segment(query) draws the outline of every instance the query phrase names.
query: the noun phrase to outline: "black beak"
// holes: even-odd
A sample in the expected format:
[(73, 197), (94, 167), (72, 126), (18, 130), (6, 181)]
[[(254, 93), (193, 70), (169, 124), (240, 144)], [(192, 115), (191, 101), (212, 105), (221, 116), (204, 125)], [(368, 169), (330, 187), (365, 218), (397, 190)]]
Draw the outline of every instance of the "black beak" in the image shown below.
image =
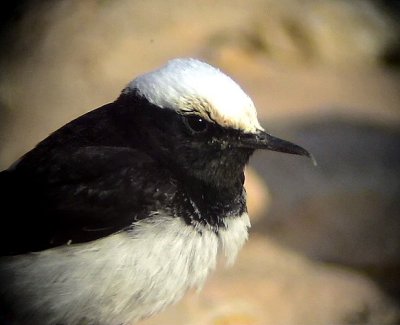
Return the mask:
[(239, 146), (256, 149), (266, 149), (274, 151), (286, 153), (299, 155), (308, 157), (313, 160), (314, 165), (315, 164), (315, 160), (313, 156), (305, 149), (295, 144), (285, 140), (280, 139), (269, 134), (263, 131), (259, 131), (256, 133), (246, 133), (239, 136)]

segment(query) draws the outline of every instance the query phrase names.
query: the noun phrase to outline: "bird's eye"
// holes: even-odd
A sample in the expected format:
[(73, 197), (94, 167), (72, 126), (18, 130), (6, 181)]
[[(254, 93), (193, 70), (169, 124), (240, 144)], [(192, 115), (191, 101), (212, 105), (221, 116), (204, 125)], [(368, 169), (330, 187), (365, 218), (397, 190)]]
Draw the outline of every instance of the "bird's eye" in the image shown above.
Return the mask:
[(198, 116), (193, 115), (189, 115), (184, 117), (184, 123), (187, 128), (193, 133), (200, 133), (205, 132), (208, 128), (208, 122), (202, 118)]

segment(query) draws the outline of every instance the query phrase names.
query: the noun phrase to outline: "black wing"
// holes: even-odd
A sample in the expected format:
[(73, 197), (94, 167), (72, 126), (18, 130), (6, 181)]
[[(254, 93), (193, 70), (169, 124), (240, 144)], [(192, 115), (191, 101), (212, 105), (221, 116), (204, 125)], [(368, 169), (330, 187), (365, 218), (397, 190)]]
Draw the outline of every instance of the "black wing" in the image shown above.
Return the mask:
[(148, 217), (150, 211), (156, 209), (174, 193), (174, 186), (169, 180), (168, 171), (158, 165), (155, 161), (145, 154), (131, 148), (101, 147), (87, 147), (58, 152), (45, 161), (38, 159), (24, 159), (15, 167), (0, 173), (1, 227), (0, 233), (1, 255), (18, 254), (45, 249), (69, 243), (76, 243), (94, 240), (130, 227), (134, 221)]

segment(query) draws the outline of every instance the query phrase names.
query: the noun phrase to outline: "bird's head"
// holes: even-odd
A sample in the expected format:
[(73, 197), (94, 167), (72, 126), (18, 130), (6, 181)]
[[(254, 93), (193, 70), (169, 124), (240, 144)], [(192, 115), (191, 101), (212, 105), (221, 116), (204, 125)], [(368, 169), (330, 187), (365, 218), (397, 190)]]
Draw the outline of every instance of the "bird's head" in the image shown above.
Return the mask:
[(140, 142), (144, 150), (186, 176), (194, 177), (202, 181), (219, 185), (228, 185), (238, 180), (243, 173), (244, 167), (252, 153), (257, 149), (266, 149), (311, 157), (306, 150), (297, 145), (270, 135), (260, 126), (254, 104), (248, 95), (229, 77), (217, 69), (203, 62), (193, 59), (174, 59), (159, 69), (140, 76), (129, 83), (118, 100), (122, 112), (121, 116), (136, 146)]

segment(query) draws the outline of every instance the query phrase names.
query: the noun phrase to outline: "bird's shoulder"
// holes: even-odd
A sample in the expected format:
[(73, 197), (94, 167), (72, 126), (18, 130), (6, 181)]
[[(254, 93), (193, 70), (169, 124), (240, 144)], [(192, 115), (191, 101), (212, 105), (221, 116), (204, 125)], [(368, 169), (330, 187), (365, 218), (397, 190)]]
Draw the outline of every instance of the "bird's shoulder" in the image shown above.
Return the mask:
[(174, 195), (177, 186), (168, 168), (161, 166), (159, 162), (140, 150), (123, 147), (97, 146), (86, 146), (60, 149), (43, 156), (40, 147), (24, 156), (14, 167), (0, 173), (0, 195), (3, 212), (7, 211), (1, 219), (1, 253), (8, 255), (41, 250), (69, 243), (78, 243), (98, 239), (129, 227), (136, 221), (147, 217), (151, 211), (162, 205)]

